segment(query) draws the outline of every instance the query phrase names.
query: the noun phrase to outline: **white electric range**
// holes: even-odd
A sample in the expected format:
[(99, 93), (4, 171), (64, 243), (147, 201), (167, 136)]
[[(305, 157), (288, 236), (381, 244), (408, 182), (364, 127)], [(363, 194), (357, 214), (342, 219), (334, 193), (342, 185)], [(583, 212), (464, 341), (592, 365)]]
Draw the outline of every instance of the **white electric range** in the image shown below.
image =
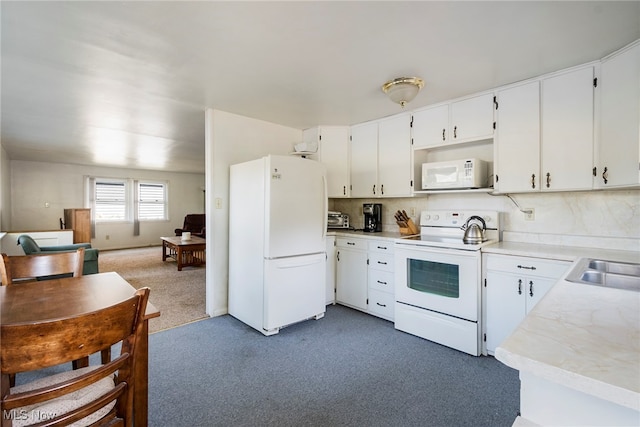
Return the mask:
[[(481, 349), (480, 334), (481, 298), (481, 247), (500, 241), (499, 212), (472, 210), (465, 211), (435, 210), (422, 212), (420, 219), (420, 235), (397, 239), (394, 244), (395, 262), (395, 328), (476, 356), (480, 355)], [(465, 231), (463, 227), (471, 216), (481, 217), (485, 224), (484, 238), (482, 242), (470, 244), (462, 242)]]

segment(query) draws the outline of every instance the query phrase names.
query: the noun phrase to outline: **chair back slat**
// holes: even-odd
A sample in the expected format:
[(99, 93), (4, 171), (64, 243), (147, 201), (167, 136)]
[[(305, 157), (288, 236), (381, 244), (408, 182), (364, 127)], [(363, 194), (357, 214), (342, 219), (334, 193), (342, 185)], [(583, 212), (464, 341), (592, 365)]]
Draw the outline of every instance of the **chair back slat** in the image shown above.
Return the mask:
[[(33, 370), (60, 364), (70, 360), (76, 360), (110, 347), (132, 333), (131, 328), (134, 324), (139, 297), (135, 296), (125, 301), (105, 309), (78, 317), (44, 322), (36, 324), (10, 325), (3, 326), (1, 339), (2, 345), (0, 352), (2, 356), (2, 372), (16, 372)], [(46, 348), (46, 352), (41, 351)]]
[(67, 274), (71, 274), (75, 277), (79, 277), (83, 275), (84, 252), (85, 248), (80, 248), (74, 251), (50, 253), (41, 253), (34, 255), (7, 256), (3, 252), (0, 264), (0, 275), (3, 285), (7, 285), (12, 284), (20, 279), (34, 279), (40, 277), (53, 276)]

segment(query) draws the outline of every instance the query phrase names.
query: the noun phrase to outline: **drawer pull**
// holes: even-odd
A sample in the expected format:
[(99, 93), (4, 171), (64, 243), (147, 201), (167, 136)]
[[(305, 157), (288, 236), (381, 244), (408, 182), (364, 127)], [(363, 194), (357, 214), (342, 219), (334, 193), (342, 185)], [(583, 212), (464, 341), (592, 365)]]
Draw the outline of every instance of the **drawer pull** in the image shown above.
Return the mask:
[(522, 269), (532, 270), (536, 270), (536, 267), (534, 266), (527, 266), (517, 265), (517, 268)]
[(377, 283), (385, 285), (389, 284), (387, 283), (389, 282), (385, 282), (383, 281), (377, 280)]
[(521, 295), (522, 293), (522, 281), (520, 278), (518, 281), (518, 294)]
[(377, 260), (378, 264), (387, 265), (387, 262), (378, 261)]
[(376, 304), (379, 306), (384, 307), (386, 307), (386, 304), (382, 304), (377, 302)]
[(389, 248), (381, 246), (377, 246), (378, 249), (386, 250)]
[(347, 245), (355, 245), (355, 243), (353, 242), (347, 242)]

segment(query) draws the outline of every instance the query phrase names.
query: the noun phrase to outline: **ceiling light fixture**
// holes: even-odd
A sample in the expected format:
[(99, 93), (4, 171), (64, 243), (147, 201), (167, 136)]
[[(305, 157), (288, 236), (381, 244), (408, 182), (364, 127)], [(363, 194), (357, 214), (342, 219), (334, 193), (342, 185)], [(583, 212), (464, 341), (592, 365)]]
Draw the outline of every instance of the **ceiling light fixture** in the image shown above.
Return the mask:
[(424, 86), (424, 82), (421, 78), (415, 77), (401, 77), (388, 81), (382, 86), (382, 90), (387, 94), (392, 101), (399, 104), (403, 108), (409, 102), (414, 99), (417, 94)]

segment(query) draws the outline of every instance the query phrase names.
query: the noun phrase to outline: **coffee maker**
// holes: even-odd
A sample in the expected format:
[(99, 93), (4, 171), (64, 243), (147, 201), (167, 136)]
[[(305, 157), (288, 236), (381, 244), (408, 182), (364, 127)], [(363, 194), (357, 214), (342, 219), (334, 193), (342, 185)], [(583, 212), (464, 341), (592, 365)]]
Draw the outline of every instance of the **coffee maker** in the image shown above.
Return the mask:
[(382, 232), (382, 204), (378, 203), (363, 203), (364, 225), (364, 232)]

